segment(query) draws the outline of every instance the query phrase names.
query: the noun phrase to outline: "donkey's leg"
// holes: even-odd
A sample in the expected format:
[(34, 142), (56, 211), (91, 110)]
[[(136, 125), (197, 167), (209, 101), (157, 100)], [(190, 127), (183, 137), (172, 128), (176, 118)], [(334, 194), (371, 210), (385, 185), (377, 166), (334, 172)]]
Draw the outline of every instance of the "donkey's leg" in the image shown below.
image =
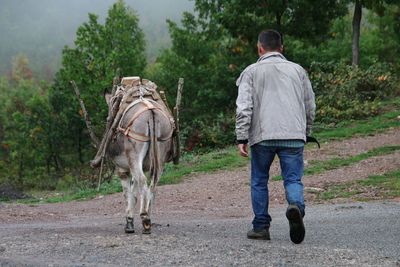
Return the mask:
[(121, 179), (121, 183), (123, 188), (123, 194), (126, 201), (126, 219), (125, 232), (128, 233), (134, 233), (134, 224), (133, 213), (136, 202), (136, 198), (133, 191), (134, 190), (133, 185), (130, 180), (127, 172), (123, 170), (118, 170), (118, 174)]
[[(172, 140), (169, 140), (165, 142), (158, 142), (159, 151), (161, 160), (160, 161), (159, 169), (158, 169), (156, 177), (153, 177), (155, 178), (151, 180), (151, 182), (149, 186), (149, 197), (150, 201), (149, 206), (149, 214), (150, 216), (150, 211), (152, 206), (154, 205), (155, 197), (157, 193), (157, 185), (162, 174), (164, 170), (165, 161), (166, 162), (167, 162), (170, 156), (171, 150), (171, 146)], [(156, 133), (159, 134), (161, 133)]]
[(128, 158), (130, 170), (132, 175), (132, 179), (134, 186), (133, 192), (135, 197), (140, 193), (140, 215), (144, 229), (143, 233), (150, 234), (150, 230), (151, 224), (149, 216), (148, 208), (149, 204), (149, 196), (148, 192), (147, 179), (143, 171), (143, 161), (146, 156), (149, 144), (144, 142), (132, 142), (134, 145), (132, 150), (128, 152)]
[(148, 188), (147, 193), (148, 199), (149, 199), (147, 208), (148, 210), (148, 215), (150, 216), (151, 209), (154, 204), (155, 198), (157, 191), (157, 186), (159, 179), (162, 174), (162, 169), (160, 169), (157, 174), (157, 176), (152, 179)]
[[(141, 195), (142, 199), (140, 209), (140, 214), (142, 221), (142, 222), (144, 229), (144, 233), (148, 232), (149, 234), (151, 229), (151, 224), (150, 215), (152, 206), (155, 198), (156, 192), (157, 184), (162, 173), (163, 166), (161, 164), (160, 169), (157, 173), (157, 174), (151, 181), (149, 186), (148, 187), (146, 182), (144, 185), (140, 187), (142, 190)], [(146, 178), (143, 173), (142, 171), (142, 176)]]
[(139, 169), (136, 169), (136, 176), (138, 179), (138, 189), (140, 192), (140, 199), (141, 197), (140, 206), (140, 216), (142, 220), (143, 229), (143, 233), (148, 234), (152, 233), (151, 232), (151, 228), (150, 211), (150, 201), (152, 196), (147, 184), (147, 179), (141, 168), (137, 168)]

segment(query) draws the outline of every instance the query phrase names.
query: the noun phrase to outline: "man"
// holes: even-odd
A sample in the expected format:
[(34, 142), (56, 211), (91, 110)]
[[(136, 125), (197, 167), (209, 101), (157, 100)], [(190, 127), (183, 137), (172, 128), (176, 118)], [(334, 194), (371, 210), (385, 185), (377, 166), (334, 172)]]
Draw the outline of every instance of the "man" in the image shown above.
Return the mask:
[(239, 153), (246, 158), (248, 154), (247, 144), (251, 147), (251, 196), (254, 218), (252, 222), (253, 228), (247, 234), (247, 238), (270, 240), (269, 230), (271, 218), (268, 212), (269, 199), (268, 190), (269, 170), (275, 156), (278, 155), (288, 204), (286, 216), (289, 221), (291, 241), (298, 244), (303, 241), (305, 234), (303, 219), (305, 212), (302, 178), (304, 166), (303, 159), (303, 151), (306, 138), (310, 133), (315, 114), (315, 104), (314, 93), (305, 70), (300, 66), (285, 59), (282, 54), (283, 48), (281, 36), (277, 31), (269, 30), (260, 32), (257, 43), (259, 58), (257, 62), (247, 67), (241, 74), (237, 81), (238, 90), (236, 118), (236, 133)]

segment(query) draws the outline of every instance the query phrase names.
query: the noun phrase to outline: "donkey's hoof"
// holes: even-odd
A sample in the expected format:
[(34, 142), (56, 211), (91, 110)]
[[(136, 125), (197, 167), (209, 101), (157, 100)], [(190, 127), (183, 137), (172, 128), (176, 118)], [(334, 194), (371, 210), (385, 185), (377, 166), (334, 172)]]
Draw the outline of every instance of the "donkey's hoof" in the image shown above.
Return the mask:
[(151, 228), (147, 229), (143, 229), (142, 234), (147, 234), (145, 235), (151, 234)]
[(134, 230), (133, 218), (131, 218), (127, 217), (126, 220), (125, 233), (132, 233), (136, 232)]
[(149, 218), (145, 218), (142, 220), (143, 230), (143, 234), (150, 234), (151, 232), (151, 220)]

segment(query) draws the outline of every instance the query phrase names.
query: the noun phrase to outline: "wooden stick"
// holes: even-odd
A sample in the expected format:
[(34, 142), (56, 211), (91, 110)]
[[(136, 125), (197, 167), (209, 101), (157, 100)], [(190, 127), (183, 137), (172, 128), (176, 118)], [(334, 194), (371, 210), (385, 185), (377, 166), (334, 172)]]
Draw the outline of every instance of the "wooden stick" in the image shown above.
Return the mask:
[(176, 164), (174, 165), (179, 164), (180, 152), (180, 140), (179, 135), (180, 131), (179, 122), (179, 113), (181, 102), (184, 80), (183, 78), (179, 78), (178, 84), (178, 88), (176, 102), (175, 106), (173, 110), (176, 125), (175, 134), (174, 141), (175, 139), (175, 150), (176, 148), (175, 155), (176, 155), (173, 159), (173, 163)]
[(102, 180), (102, 173), (104, 160), (104, 156), (103, 158), (102, 156), (100, 169), (99, 173), (98, 184), (97, 191), (100, 191), (100, 188)]
[(97, 148), (100, 142), (94, 132), (92, 127), (90, 118), (83, 101), (80, 95), (80, 92), (74, 80), (70, 81), (70, 82), (74, 89), (76, 95), (79, 101), (81, 107), (84, 114), (86, 125), (89, 131), (90, 136), (93, 142), (92, 143), (95, 148)]
[(176, 103), (175, 107), (176, 105), (178, 112), (181, 104), (181, 102), (182, 94), (184, 82), (184, 79), (183, 78), (179, 78), (178, 84), (178, 88), (177, 95)]
[(119, 111), (119, 107), (122, 97), (116, 97), (113, 105), (109, 112), (109, 117), (108, 115), (107, 122), (105, 132), (104, 131), (103, 137), (98, 147), (98, 150), (95, 157), (91, 162), (91, 166), (94, 168), (99, 166), (101, 158), (105, 155), (106, 148), (111, 138), (114, 133), (121, 116), (123, 112)]
[(117, 74), (113, 79), (113, 85), (111, 95), (114, 96), (116, 92), (117, 87), (120, 82), (119, 73), (119, 69), (117, 70)]
[[(122, 98), (122, 95), (115, 96), (118, 85), (120, 81), (119, 77), (115, 76), (113, 80), (112, 96), (110, 99), (111, 103), (108, 105), (112, 105), (108, 113), (107, 121), (105, 130), (101, 141), (98, 147), (98, 150), (96, 154), (94, 159), (90, 162), (90, 166), (94, 168), (99, 166), (105, 156), (105, 154), (109, 141), (110, 143), (111, 135), (115, 133), (115, 129), (116, 125), (112, 130), (112, 125), (116, 123), (116, 118)], [(119, 118), (118, 120), (117, 122), (119, 122)]]

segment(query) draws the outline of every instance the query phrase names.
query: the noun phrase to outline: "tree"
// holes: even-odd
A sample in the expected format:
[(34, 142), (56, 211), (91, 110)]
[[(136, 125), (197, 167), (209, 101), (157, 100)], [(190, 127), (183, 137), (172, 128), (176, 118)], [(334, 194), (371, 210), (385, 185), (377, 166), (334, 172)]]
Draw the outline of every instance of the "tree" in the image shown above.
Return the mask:
[(33, 77), (32, 71), (29, 66), (29, 61), (26, 55), (20, 54), (19, 54), (13, 58), (12, 64), (11, 79), (16, 82), (17, 82), (21, 80), (31, 80)]
[(144, 34), (138, 25), (138, 18), (134, 11), (120, 0), (110, 8), (104, 25), (100, 24), (96, 15), (89, 13), (89, 21), (79, 27), (76, 34), (75, 47), (64, 47), (62, 54), (62, 67), (56, 75), (55, 81), (51, 90), (50, 99), (53, 108), (58, 117), (58, 129), (63, 129), (59, 137), (64, 141), (66, 154), (70, 154), (71, 161), (77, 160), (82, 163), (92, 156), (87, 154), (90, 144), (78, 102), (71, 88), (70, 81), (74, 80), (80, 89), (82, 97), (91, 116), (93, 124), (97, 126), (97, 134), (102, 133), (107, 111), (107, 107), (103, 97), (104, 91), (111, 88), (113, 79), (119, 70), (121, 76), (138, 76), (142, 75), (146, 62), (144, 50), (145, 50)]
[(201, 18), (209, 18), (211, 23), (216, 23), (221, 25), (229, 31), (232, 36), (239, 36), (243, 39), (252, 42), (261, 30), (268, 28), (276, 29), (284, 35), (288, 34), (294, 37), (315, 42), (321, 41), (325, 39), (333, 19), (346, 13), (346, 0), (328, 0), (321, 3), (317, 3), (312, 0), (280, 0), (282, 1), (268, 0), (259, 1), (257, 0), (240, 0), (236, 1), (222, 0), (196, 0), (196, 8)]
[(7, 164), (7, 172), (0, 174), (0, 183), (4, 181), (22, 186), (35, 187), (41, 187), (41, 185), (53, 185), (61, 175), (61, 162), (59, 145), (60, 141), (57, 135), (55, 135), (52, 112), (48, 100), (48, 87), (45, 83), (41, 83), (29, 78), (24, 79), (19, 76), (18, 80), (12, 79), (10, 83), (3, 79), (0, 83), (1, 92), (0, 97), (1, 106), (0, 111), (0, 122), (2, 131), (0, 138), (0, 162)]
[(362, 14), (362, 9), (365, 8), (369, 9), (377, 13), (378, 15), (383, 16), (385, 9), (385, 4), (400, 4), (400, 0), (354, 0), (354, 12), (352, 24), (353, 31), (352, 38), (352, 64), (355, 68), (359, 65), (360, 61), (360, 45), (359, 47), (360, 39), (361, 24)]
[[(326, 37), (333, 17), (344, 14), (346, 10), (344, 4), (335, 0), (324, 1), (324, 5), (317, 5), (312, 0), (270, 1), (240, 0), (236, 1), (220, 0), (196, 0), (195, 7), (198, 16), (185, 12), (180, 26), (173, 22), (169, 22), (169, 28), (172, 41), (172, 48), (163, 53), (149, 72), (150, 76), (165, 88), (176, 88), (176, 82), (180, 76), (185, 77), (185, 88), (182, 115), (183, 132), (187, 139), (186, 145), (196, 139), (208, 146), (215, 146), (232, 142), (234, 138), (233, 133), (235, 100), (237, 93), (235, 82), (241, 71), (248, 65), (254, 62), (257, 58), (256, 48), (257, 36), (260, 31), (267, 28), (279, 28), (285, 36), (292, 35), (311, 43), (320, 41)], [(168, 99), (173, 99), (175, 95), (167, 90)]]

